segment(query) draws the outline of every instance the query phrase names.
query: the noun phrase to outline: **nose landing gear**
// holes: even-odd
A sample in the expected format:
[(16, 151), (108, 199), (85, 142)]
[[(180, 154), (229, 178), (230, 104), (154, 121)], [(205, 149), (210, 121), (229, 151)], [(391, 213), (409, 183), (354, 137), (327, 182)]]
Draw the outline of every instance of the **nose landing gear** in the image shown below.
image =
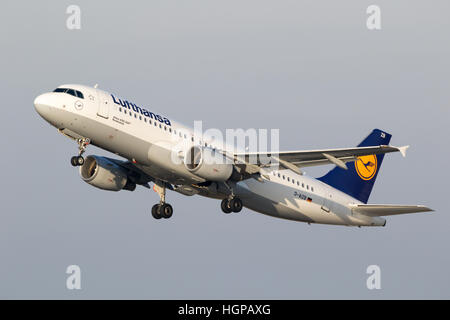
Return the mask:
[(70, 161), (73, 167), (74, 166), (82, 166), (84, 163), (84, 158), (81, 156), (73, 156)]
[(82, 138), (77, 140), (79, 152), (78, 156), (74, 156), (71, 158), (71, 162), (72, 166), (82, 166), (84, 163), (84, 158), (82, 155), (85, 151), (87, 147), (90, 143), (90, 139), (88, 138)]

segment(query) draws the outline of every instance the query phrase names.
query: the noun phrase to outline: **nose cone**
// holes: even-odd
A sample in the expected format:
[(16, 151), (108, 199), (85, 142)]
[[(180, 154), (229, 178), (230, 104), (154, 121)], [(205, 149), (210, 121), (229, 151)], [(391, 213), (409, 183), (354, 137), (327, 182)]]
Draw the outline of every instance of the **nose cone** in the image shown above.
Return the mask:
[(37, 112), (41, 117), (45, 118), (45, 117), (49, 112), (49, 106), (48, 99), (46, 99), (46, 94), (42, 94), (35, 98), (34, 103), (35, 108)]
[(47, 93), (45, 94), (39, 95), (39, 96), (35, 98), (34, 103), (35, 108), (39, 115), (45, 119), (49, 116), (50, 112), (51, 105), (50, 104), (50, 100)]

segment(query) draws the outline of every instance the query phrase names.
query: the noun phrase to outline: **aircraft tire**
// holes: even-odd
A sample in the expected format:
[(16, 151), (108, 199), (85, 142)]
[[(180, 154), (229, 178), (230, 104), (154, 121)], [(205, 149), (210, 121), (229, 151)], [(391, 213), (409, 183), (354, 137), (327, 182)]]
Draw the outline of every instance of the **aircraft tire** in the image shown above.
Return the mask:
[(221, 208), (224, 213), (228, 214), (232, 212), (232, 210), (230, 206), (230, 203), (228, 199), (223, 199), (221, 203)]
[(84, 163), (85, 162), (84, 157), (80, 156), (77, 156), (76, 159), (77, 166), (82, 166)]
[(78, 166), (77, 162), (77, 158), (76, 156), (72, 156), (70, 161), (72, 166), (74, 166), (74, 167)]
[(237, 213), (241, 211), (243, 207), (242, 200), (238, 198), (235, 198), (230, 201), (230, 205), (229, 206), (233, 212)]
[(171, 205), (166, 203), (162, 205), (159, 210), (160, 214), (163, 218), (167, 219), (171, 217), (172, 217), (173, 213), (173, 209)]
[(159, 210), (160, 205), (159, 204), (155, 204), (152, 208), (152, 210), (151, 210), (153, 218), (157, 219), (161, 219), (162, 217)]

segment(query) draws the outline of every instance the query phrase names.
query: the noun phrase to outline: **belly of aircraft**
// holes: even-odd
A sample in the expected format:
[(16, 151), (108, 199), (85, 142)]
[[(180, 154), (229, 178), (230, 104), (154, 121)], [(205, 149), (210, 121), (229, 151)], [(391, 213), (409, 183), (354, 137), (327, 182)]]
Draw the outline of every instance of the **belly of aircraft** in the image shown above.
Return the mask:
[(355, 221), (349, 216), (345, 214), (337, 214), (331, 211), (327, 212), (321, 209), (320, 199), (315, 202), (309, 202), (288, 196), (295, 190), (284, 185), (268, 181), (262, 183), (253, 179), (251, 179), (238, 183), (240, 194), (242, 198), (244, 206), (252, 210), (271, 216), (285, 219), (311, 223), (331, 224), (340, 225), (355, 225)]

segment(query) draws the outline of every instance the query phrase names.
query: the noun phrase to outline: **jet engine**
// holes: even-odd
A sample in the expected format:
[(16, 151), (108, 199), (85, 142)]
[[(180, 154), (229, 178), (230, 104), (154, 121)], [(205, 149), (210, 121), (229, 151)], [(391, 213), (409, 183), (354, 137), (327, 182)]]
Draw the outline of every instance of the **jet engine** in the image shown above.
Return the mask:
[(187, 169), (192, 173), (204, 179), (211, 181), (227, 181), (232, 176), (234, 167), (232, 163), (222, 154), (212, 149), (198, 146), (192, 146), (187, 151), (184, 159), (184, 163)]
[(91, 156), (86, 157), (84, 164), (80, 168), (80, 175), (83, 181), (95, 187), (105, 190), (114, 191), (125, 190), (134, 191), (137, 184), (130, 180), (127, 175), (126, 170), (119, 166), (109, 159), (104, 157), (89, 155)]

